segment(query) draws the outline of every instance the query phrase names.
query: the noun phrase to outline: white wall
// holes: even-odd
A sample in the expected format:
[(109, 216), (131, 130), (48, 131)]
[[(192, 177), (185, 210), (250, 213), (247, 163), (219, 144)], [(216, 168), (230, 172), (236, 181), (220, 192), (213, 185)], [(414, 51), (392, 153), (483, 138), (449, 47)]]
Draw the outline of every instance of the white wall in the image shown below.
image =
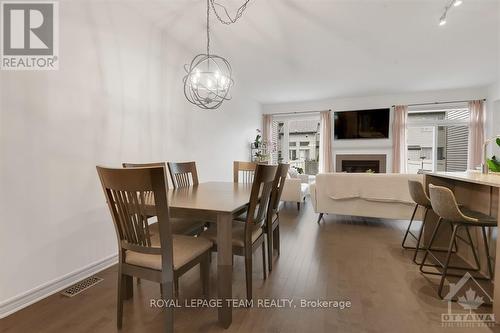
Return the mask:
[(190, 59), (179, 57), (177, 46), (170, 36), (136, 14), (134, 10), (117, 2), (68, 1), (60, 1), (60, 70), (51, 72), (0, 72), (0, 222), (0, 316), (29, 300), (21, 296), (38, 291), (40, 296), (63, 277), (114, 256), (117, 252), (115, 234), (95, 169), (96, 164), (118, 166), (124, 161), (197, 160), (201, 180), (232, 180), (232, 160), (249, 158), (248, 144), (261, 123), (260, 105), (240, 94), (235, 86), (234, 99), (217, 111), (202, 111), (188, 104), (182, 93), (183, 64)]
[[(489, 87), (488, 92), (488, 99), (486, 104), (486, 108), (488, 113), (487, 124), (486, 129), (488, 138), (496, 135), (500, 135), (500, 65), (497, 61), (497, 69), (496, 67), (497, 78), (496, 82)], [(500, 55), (500, 23), (497, 22), (497, 38), (496, 45), (497, 53), (496, 51), (497, 57)], [(500, 149), (494, 145), (489, 146), (490, 154), (500, 154)], [(497, 6), (497, 13), (500, 17), (500, 6)]]
[(488, 113), (488, 121), (487, 128), (488, 136), (490, 137), (494, 135), (500, 135), (500, 79), (498, 83), (490, 86), (488, 93), (488, 100), (486, 105)]
[[(487, 116), (486, 133), (486, 137), (490, 138), (497, 135), (500, 135), (500, 78), (497, 84), (490, 85), (488, 93), (488, 98), (486, 104)], [(499, 156), (500, 152), (500, 148), (494, 144), (490, 144), (489, 148), (488, 146), (489, 155), (494, 155)]]
[[(356, 97), (336, 98), (322, 100), (294, 103), (266, 104), (262, 105), (262, 113), (267, 114), (295, 112), (310, 111), (321, 111), (326, 110), (339, 111), (368, 109), (390, 107), (397, 104), (404, 104), (427, 103), (479, 99), (486, 98), (489, 94), (489, 87), (475, 87), (473, 88), (448, 90), (417, 92), (413, 93), (388, 95)], [(333, 139), (333, 160), (335, 165), (335, 154), (387, 154), (387, 172), (392, 172), (392, 129), (390, 129), (389, 139), (366, 140), (337, 140)], [(391, 124), (392, 122), (392, 111), (391, 113)]]

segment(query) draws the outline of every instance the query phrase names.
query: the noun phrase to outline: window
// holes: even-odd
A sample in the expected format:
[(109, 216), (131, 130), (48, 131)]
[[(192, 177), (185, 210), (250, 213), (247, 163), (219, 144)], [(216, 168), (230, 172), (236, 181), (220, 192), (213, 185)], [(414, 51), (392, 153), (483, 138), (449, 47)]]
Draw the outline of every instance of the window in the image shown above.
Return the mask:
[(429, 172), (440, 171), (465, 171), (467, 167), (468, 141), (468, 127), (469, 111), (466, 104), (464, 104), (438, 110), (425, 109), (415, 110), (409, 110), (408, 119), (408, 129), (407, 136), (408, 156), (407, 168), (409, 173), (416, 173), (421, 170)]
[(294, 167), (306, 174), (314, 175), (318, 173), (319, 147), (319, 129), (320, 121), (316, 117), (300, 118), (296, 117), (292, 118), (287, 118), (282, 120), (278, 117), (274, 120), (277, 125), (272, 127), (279, 132), (272, 136), (278, 138), (277, 150), (277, 162), (290, 163), (291, 167)]

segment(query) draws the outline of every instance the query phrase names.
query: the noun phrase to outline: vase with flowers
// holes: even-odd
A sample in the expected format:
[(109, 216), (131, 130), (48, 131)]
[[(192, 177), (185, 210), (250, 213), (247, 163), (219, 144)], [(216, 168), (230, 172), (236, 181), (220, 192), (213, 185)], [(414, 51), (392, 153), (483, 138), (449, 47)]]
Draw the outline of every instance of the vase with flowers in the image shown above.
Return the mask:
[(253, 162), (263, 163), (269, 161), (270, 157), (271, 156), (268, 147), (269, 149), (267, 142), (263, 141), (262, 138), (262, 134), (260, 129), (256, 129), (256, 135), (254, 140), (251, 144), (251, 157)]

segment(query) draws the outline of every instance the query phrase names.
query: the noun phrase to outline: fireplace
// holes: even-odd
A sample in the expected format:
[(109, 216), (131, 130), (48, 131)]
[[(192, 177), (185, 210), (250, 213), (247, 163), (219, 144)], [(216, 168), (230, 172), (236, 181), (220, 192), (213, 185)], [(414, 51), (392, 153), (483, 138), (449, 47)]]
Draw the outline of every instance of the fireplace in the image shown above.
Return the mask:
[(346, 160), (342, 161), (342, 167), (341, 172), (356, 173), (372, 172), (379, 173), (380, 171), (380, 162), (376, 160)]
[(344, 155), (336, 155), (336, 172), (359, 173), (369, 172), (382, 173), (386, 173), (386, 155), (378, 154), (346, 154)]

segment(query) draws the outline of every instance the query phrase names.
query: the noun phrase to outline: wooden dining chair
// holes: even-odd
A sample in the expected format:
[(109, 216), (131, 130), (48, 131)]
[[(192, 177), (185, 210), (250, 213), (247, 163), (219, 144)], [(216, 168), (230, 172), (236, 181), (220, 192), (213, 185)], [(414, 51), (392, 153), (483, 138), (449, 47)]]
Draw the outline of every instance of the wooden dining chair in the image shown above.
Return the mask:
[[(252, 255), (260, 246), (262, 249), (263, 273), (263, 278), (267, 279), (266, 266), (266, 256), (265, 239), (262, 227), (266, 221), (267, 208), (270, 201), (276, 171), (278, 167), (269, 165), (257, 165), (251, 191), (245, 222), (234, 220), (232, 230), (232, 243), (233, 255), (242, 256), (245, 258), (246, 290), (248, 301), (252, 299)], [(204, 231), (200, 236), (211, 240), (214, 244), (212, 250), (217, 252), (217, 227)]]
[[(209, 258), (212, 243), (207, 239), (172, 234), (167, 197), (167, 184), (164, 168), (159, 167), (124, 169), (112, 169), (97, 166), (97, 171), (100, 179), (115, 228), (119, 251), (117, 303), (117, 326), (119, 330), (122, 326), (123, 308), (123, 300), (133, 297), (132, 276), (160, 283), (163, 298), (168, 300), (174, 298), (173, 291), (179, 277), (196, 265), (200, 264), (200, 270), (203, 283), (203, 293), (208, 296)], [(166, 308), (164, 317), (166, 332), (173, 332), (173, 308)], [(158, 217), (159, 234), (152, 234), (147, 219), (152, 214)], [(154, 199), (154, 205), (151, 205), (151, 195)]]
[(280, 240), (279, 217), (279, 213), (281, 198), (281, 196), (289, 168), (289, 164), (279, 164), (276, 173), (272, 188), (271, 197), (266, 218), (266, 223), (264, 226), (264, 231), (267, 236), (268, 244), (267, 242), (268, 250), (268, 262), (269, 272), (272, 272), (273, 253), (275, 249), (279, 257), (280, 254)]
[[(170, 220), (171, 221), (172, 233), (177, 234), (193, 235), (197, 235), (202, 232), (205, 226), (205, 221), (201, 221), (195, 219), (171, 217)], [(165, 175), (165, 179), (168, 179), (166, 163), (164, 162), (158, 162), (154, 163), (121, 163), (124, 168), (158, 167), (164, 168)], [(153, 233), (158, 233), (158, 227), (155, 223), (150, 227)], [(196, 179), (197, 182), (197, 176)], [(174, 185), (175, 188), (175, 182)]]
[(233, 175), (234, 183), (252, 183), (254, 179), (255, 170), (257, 164), (253, 162), (234, 161), (233, 164)]
[(187, 187), (199, 184), (197, 170), (195, 162), (169, 162), (167, 163), (172, 182), (174, 188), (180, 188)]

